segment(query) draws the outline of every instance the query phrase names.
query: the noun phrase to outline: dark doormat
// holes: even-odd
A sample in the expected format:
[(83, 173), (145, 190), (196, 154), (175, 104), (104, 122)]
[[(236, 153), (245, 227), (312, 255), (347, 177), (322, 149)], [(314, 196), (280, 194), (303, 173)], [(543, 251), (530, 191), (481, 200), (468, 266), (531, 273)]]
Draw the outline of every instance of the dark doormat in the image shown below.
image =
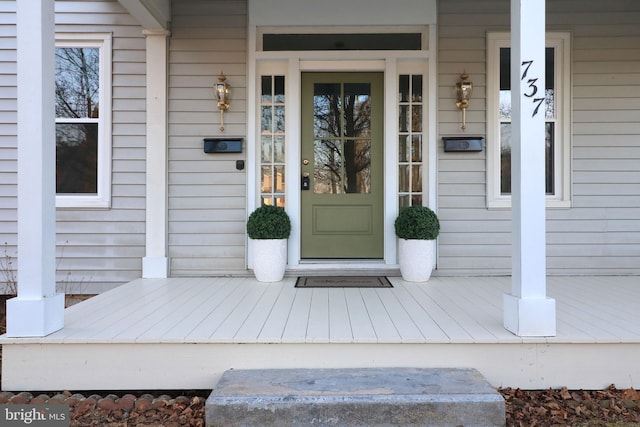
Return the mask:
[(391, 288), (393, 287), (387, 278), (383, 276), (312, 276), (310, 277), (300, 277), (297, 279), (295, 287), (304, 288)]

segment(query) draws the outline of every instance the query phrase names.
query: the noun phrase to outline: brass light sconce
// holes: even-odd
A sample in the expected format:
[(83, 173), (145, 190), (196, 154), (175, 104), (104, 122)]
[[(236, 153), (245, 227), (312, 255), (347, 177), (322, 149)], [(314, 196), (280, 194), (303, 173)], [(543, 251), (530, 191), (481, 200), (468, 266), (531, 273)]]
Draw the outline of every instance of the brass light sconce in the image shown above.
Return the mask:
[(465, 70), (460, 76), (460, 81), (456, 83), (456, 93), (457, 97), (456, 106), (458, 109), (462, 110), (462, 124), (461, 129), (464, 130), (466, 129), (466, 110), (469, 106), (469, 100), (471, 96), (473, 88), (473, 84), (468, 80), (469, 76)]
[(226, 76), (222, 73), (218, 77), (218, 81), (214, 87), (217, 100), (217, 106), (220, 111), (221, 118), (221, 122), (220, 131), (224, 133), (224, 112), (228, 110), (230, 105), (229, 101), (230, 95), (230, 87), (226, 80)]

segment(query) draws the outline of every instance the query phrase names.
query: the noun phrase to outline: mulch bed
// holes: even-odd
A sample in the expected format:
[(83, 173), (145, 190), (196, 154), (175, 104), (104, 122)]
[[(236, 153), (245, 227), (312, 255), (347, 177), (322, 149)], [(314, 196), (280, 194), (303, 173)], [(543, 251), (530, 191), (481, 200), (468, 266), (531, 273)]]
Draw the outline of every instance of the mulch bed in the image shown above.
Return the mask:
[[(70, 406), (71, 426), (131, 427), (136, 426), (159, 426), (170, 427), (191, 426), (204, 427), (204, 404), (211, 390), (180, 390), (176, 391), (138, 391), (92, 392), (82, 391), (78, 393), (67, 391), (56, 393), (0, 392), (0, 404), (29, 404), (64, 403)], [(497, 389), (506, 400), (506, 427), (640, 427), (640, 392), (634, 389), (618, 389), (612, 384), (608, 389), (591, 391), (559, 389), (537, 390), (524, 390), (508, 388)], [(0, 334), (4, 333), (5, 319), (4, 297), (0, 296)]]
[(622, 427), (640, 426), (640, 392), (633, 389), (618, 389), (612, 385), (605, 390), (585, 391), (570, 391), (565, 388), (534, 391), (507, 388), (497, 390), (505, 397), (507, 413), (507, 426), (527, 427), (550, 426), (597, 427), (595, 426)]

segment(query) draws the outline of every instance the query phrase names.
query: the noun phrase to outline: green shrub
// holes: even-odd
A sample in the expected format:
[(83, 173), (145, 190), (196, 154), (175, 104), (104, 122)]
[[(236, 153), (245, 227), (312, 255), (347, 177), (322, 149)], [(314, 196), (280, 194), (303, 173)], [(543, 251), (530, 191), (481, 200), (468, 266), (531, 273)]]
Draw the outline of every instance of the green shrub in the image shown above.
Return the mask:
[(397, 237), (404, 239), (435, 240), (438, 235), (441, 228), (436, 214), (429, 208), (424, 206), (415, 205), (409, 207), (403, 208), (396, 219), (394, 224)]
[(248, 236), (252, 239), (285, 239), (289, 237), (291, 229), (290, 219), (284, 209), (279, 207), (268, 205), (263, 205), (255, 210), (249, 217), (247, 223), (247, 230)]

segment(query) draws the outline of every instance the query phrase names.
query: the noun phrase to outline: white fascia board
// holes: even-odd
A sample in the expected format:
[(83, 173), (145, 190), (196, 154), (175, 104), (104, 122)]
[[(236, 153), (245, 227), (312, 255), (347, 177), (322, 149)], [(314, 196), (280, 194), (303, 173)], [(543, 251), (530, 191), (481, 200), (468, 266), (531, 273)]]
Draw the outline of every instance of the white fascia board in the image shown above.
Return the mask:
[(169, 23), (171, 20), (170, 0), (117, 0), (140, 24), (144, 29), (168, 29)]

